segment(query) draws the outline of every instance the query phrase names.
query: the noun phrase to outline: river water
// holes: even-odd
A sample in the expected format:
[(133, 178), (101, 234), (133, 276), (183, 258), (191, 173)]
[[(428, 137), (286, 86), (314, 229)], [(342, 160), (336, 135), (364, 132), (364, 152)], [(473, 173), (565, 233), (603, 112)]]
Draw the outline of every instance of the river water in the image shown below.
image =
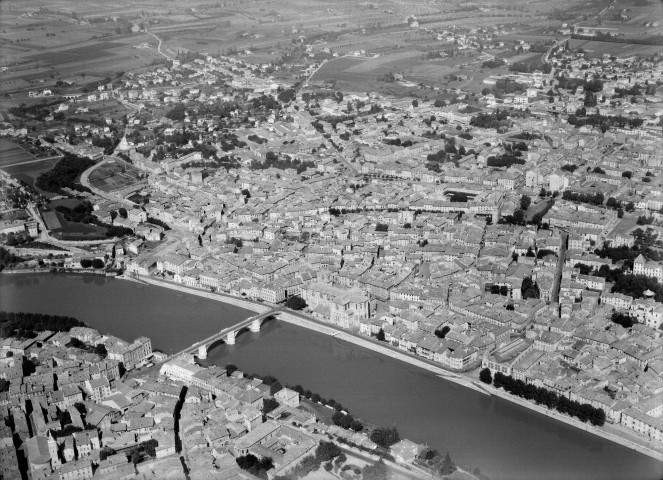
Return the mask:
[[(246, 332), (240, 335), (235, 346), (220, 344), (210, 349), (208, 359), (221, 366), (232, 362), (247, 373), (271, 374), (286, 384), (299, 384), (326, 397), (339, 401), (355, 415), (378, 425), (396, 425), (402, 436), (429, 445), (443, 453), (449, 451), (454, 460), (471, 470), (477, 468), (491, 479), (663, 479), (663, 464), (644, 455), (500, 399), (488, 396), (438, 378), (426, 371), (331, 337), (278, 321), (266, 322), (259, 333)], [(86, 276), (21, 274), (0, 276), (0, 309), (8, 311), (28, 311), (75, 316), (95, 329), (130, 340), (144, 334), (152, 339), (154, 348), (172, 353), (250, 315), (246, 310), (162, 288), (113, 279)]]

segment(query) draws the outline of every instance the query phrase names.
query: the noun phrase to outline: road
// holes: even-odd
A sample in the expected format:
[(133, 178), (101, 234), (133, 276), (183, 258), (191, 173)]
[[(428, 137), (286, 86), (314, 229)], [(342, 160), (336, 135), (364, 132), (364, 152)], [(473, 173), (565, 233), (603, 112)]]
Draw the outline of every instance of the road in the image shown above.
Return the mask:
[(145, 28), (145, 32), (150, 35), (154, 37), (158, 42), (157, 52), (164, 57), (169, 60), (173, 60), (168, 55), (163, 52), (162, 52), (161, 48), (162, 44), (162, 40), (156, 35), (150, 32), (146, 29)]
[[(331, 60), (324, 60), (309, 76), (306, 81), (302, 84), (302, 88), (304, 88), (308, 87), (308, 85), (313, 76), (316, 74), (319, 69), (323, 67), (326, 63), (330, 61)], [(343, 57), (338, 57), (341, 58)]]
[(124, 162), (125, 161), (118, 158), (105, 156), (103, 160), (97, 163), (83, 172), (81, 175), (80, 183), (91, 190), (96, 195), (111, 201), (123, 203), (131, 208), (135, 208), (136, 204), (128, 200), (122, 198), (103, 191), (91, 185), (89, 179), (91, 173), (102, 164), (112, 160), (120, 162)]
[(565, 232), (561, 232), (561, 239), (562, 237), (561, 247), (557, 264), (552, 294), (551, 303), (558, 303), (562, 276), (565, 260), (567, 248), (568, 234)]
[(276, 307), (264, 313), (247, 318), (236, 324), (226, 328), (204, 339), (199, 341), (188, 347), (170, 356), (169, 358), (175, 358), (185, 354), (192, 354), (197, 352), (198, 348), (202, 345), (209, 345), (219, 340), (223, 340), (228, 334), (235, 330), (250, 327), (253, 321), (257, 319), (262, 319), (276, 314), (284, 310), (286, 308), (282, 306), (280, 307)]
[(6, 168), (16, 166), (28, 164), (40, 162), (62, 158), (62, 155), (59, 155), (55, 156), (42, 158), (38, 158), (31, 160), (23, 161), (7, 165), (3, 165), (2, 168)]
[[(558, 47), (562, 44), (571, 39), (571, 37), (566, 37), (558, 41), (552, 46), (550, 47), (546, 53), (543, 58), (543, 63), (548, 65), (549, 61), (549, 57), (552, 52), (552, 50)], [(554, 68), (551, 67), (551, 70), (548, 76), (551, 81), (554, 77)]]

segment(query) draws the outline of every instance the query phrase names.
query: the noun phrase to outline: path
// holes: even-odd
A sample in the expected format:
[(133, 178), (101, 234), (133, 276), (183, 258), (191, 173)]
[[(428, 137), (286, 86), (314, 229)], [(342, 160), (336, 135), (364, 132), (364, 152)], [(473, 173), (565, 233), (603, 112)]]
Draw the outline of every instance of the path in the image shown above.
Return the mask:
[[(333, 60), (324, 60), (309, 76), (306, 81), (302, 84), (302, 88), (306, 88), (314, 75), (316, 74), (318, 70), (324, 66), (327, 62), (331, 61)], [(338, 58), (343, 58), (341, 57), (340, 57)]]
[(156, 35), (150, 32), (146, 29), (145, 28), (145, 32), (150, 35), (154, 37), (158, 42), (157, 52), (164, 57), (169, 60), (173, 60), (168, 55), (163, 52), (162, 52), (161, 48), (162, 44), (162, 40)]
[(565, 232), (561, 232), (561, 247), (557, 264), (553, 288), (552, 297), (551, 299), (552, 303), (559, 303), (559, 295), (566, 254), (567, 248), (568, 234)]
[(60, 155), (55, 156), (42, 158), (38, 158), (36, 159), (23, 161), (6, 165), (2, 165), (0, 168), (6, 168), (10, 167), (17, 166), (34, 163), (46, 161), (56, 159), (60, 159), (64, 156)]

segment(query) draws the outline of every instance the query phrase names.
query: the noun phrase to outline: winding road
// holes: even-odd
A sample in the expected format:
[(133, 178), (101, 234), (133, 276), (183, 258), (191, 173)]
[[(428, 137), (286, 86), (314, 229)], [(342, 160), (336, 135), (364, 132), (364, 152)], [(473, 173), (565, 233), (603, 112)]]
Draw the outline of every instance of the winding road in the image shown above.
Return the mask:
[(154, 37), (158, 42), (157, 52), (164, 57), (169, 60), (173, 60), (168, 55), (163, 52), (162, 52), (161, 48), (162, 44), (162, 40), (156, 35), (150, 32), (146, 29), (145, 28), (145, 33), (146, 33)]

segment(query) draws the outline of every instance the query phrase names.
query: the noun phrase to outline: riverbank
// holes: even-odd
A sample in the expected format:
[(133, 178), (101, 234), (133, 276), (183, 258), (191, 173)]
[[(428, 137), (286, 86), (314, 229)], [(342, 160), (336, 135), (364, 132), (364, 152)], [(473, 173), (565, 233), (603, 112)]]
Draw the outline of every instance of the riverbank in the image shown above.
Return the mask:
[(603, 438), (610, 441), (631, 449), (655, 459), (663, 462), (663, 452), (634, 442), (615, 433), (608, 431), (612, 424), (606, 423), (604, 428), (596, 427), (578, 420), (572, 417), (560, 413), (511, 394), (501, 389), (496, 388), (491, 385), (482, 385), (486, 392), (490, 394), (512, 402), (529, 409), (549, 417)]
[(259, 304), (236, 297), (224, 294), (209, 292), (204, 290), (188, 287), (163, 280), (159, 280), (153, 277), (140, 275), (135, 279), (131, 277), (123, 277), (126, 279), (130, 279), (139, 281), (156, 286), (167, 288), (187, 294), (196, 295), (208, 299), (232, 305), (261, 314), (272, 309), (268, 306)]
[(471, 380), (464, 377), (462, 375), (451, 372), (408, 354), (392, 349), (370, 340), (339, 329), (332, 326), (328, 326), (312, 320), (308, 320), (298, 316), (284, 312), (279, 314), (279, 319), (300, 327), (309, 329), (338, 338), (345, 341), (390, 357), (428, 371), (441, 378), (469, 388), (483, 394), (489, 394), (484, 390), (477, 387)]
[[(486, 395), (496, 396), (577, 428), (623, 446), (639, 452), (657, 460), (663, 461), (663, 453), (609, 431), (582, 422), (571, 417), (557, 412), (512, 395), (503, 390), (479, 383), (467, 376), (453, 373), (404, 353), (393, 350), (347, 332), (330, 327), (286, 313), (281, 313), (278, 318), (300, 327), (307, 328), (339, 338), (343, 340), (391, 357), (433, 373), (443, 379), (471, 389)], [(610, 424), (606, 424), (606, 428), (610, 428)]]
[[(662, 462), (634, 450), (520, 407), (517, 403), (496, 398), (440, 380), (435, 374), (346, 341), (337, 341), (312, 329), (298, 327), (287, 322), (266, 322), (259, 333), (240, 334), (234, 347), (221, 344), (209, 351), (208, 361), (221, 366), (231, 363), (241, 366), (244, 371), (270, 374), (291, 385), (302, 384), (328, 398), (339, 398), (357, 416), (376, 425), (397, 425), (402, 435), (418, 443), (425, 443), (443, 453), (449, 451), (454, 460), (471, 472), (477, 470), (495, 480), (556, 480), (560, 478), (585, 478), (661, 480)], [(0, 275), (0, 301), (5, 311), (42, 313), (79, 318), (96, 330), (128, 339), (148, 336), (154, 346), (168, 355), (256, 314), (242, 308), (156, 286), (76, 274), (70, 275)], [(468, 375), (476, 381), (478, 372), (474, 371)]]
[[(390, 357), (428, 371), (443, 379), (468, 388), (485, 395), (493, 395), (552, 418), (653, 458), (659, 461), (663, 461), (663, 454), (646, 446), (635, 442), (616, 434), (584, 423), (541, 406), (532, 403), (491, 386), (480, 384), (468, 376), (451, 372), (411, 355), (387, 347), (363, 337), (358, 336), (334, 326), (321, 323), (311, 319), (306, 319), (301, 316), (285, 312), (280, 312), (279, 319), (296, 326), (325, 334)], [(263, 313), (272, 309), (267, 306), (224, 294), (214, 293), (148, 277), (140, 276), (140, 280), (155, 285), (199, 296), (224, 303), (230, 304), (259, 313)]]

